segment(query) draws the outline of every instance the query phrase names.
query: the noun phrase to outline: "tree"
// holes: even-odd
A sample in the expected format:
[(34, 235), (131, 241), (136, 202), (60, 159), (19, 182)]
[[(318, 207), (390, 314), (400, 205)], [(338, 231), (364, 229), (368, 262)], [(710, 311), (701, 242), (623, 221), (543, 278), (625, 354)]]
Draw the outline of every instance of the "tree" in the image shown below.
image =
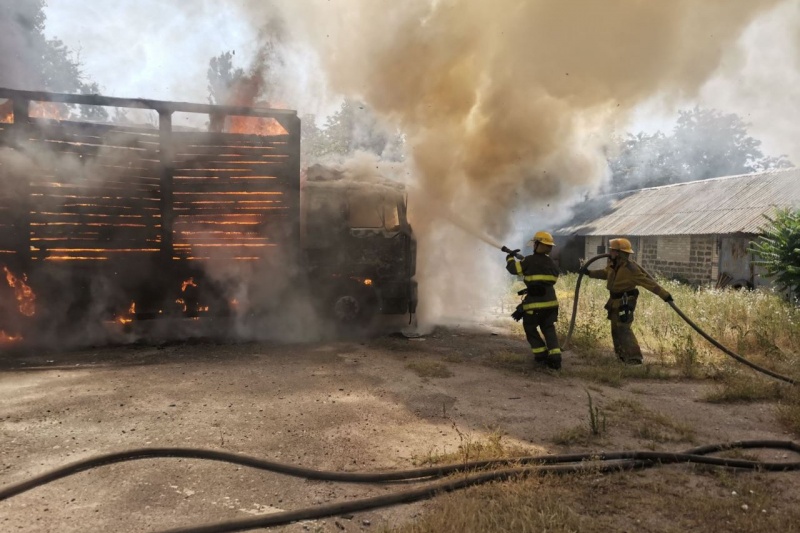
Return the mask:
[(793, 166), (784, 156), (765, 156), (760, 149), (761, 142), (747, 134), (748, 125), (737, 114), (725, 114), (717, 110), (696, 107), (690, 110), (681, 111), (671, 136), (660, 132), (650, 135), (643, 133), (628, 135), (617, 143), (617, 155), (608, 162), (612, 171), (612, 190), (616, 192), (624, 190), (748, 173)]
[[(45, 35), (46, 17), (44, 10), (47, 5), (46, 0), (0, 0), (0, 10), (6, 18), (0, 24), (0, 30), (5, 33), (3, 54), (13, 62), (13, 68), (3, 62), (4, 68), (0, 69), (0, 86), (57, 92), (90, 94), (100, 92), (97, 84), (87, 80), (81, 68), (80, 60), (60, 39), (47, 39)], [(108, 115), (104, 108), (93, 106), (79, 106), (79, 115), (84, 118), (95, 119), (105, 119)]]
[(363, 151), (388, 156), (392, 159), (400, 159), (402, 152), (403, 138), (399, 133), (388, 131), (371, 109), (363, 103), (349, 99), (344, 99), (338, 111), (328, 117), (317, 141), (321, 144), (313, 152), (320, 156), (348, 156), (357, 151)]
[(207, 73), (209, 97), (210, 104), (223, 104), (227, 103), (229, 93), (234, 85), (246, 76), (243, 68), (233, 66), (233, 58), (236, 52), (228, 51), (210, 59)]
[(782, 209), (777, 211), (773, 217), (765, 216), (769, 223), (767, 227), (761, 229), (761, 236), (751, 244), (751, 250), (759, 257), (755, 263), (765, 267), (769, 276), (774, 278), (779, 288), (789, 291), (796, 299), (800, 299), (800, 210)]

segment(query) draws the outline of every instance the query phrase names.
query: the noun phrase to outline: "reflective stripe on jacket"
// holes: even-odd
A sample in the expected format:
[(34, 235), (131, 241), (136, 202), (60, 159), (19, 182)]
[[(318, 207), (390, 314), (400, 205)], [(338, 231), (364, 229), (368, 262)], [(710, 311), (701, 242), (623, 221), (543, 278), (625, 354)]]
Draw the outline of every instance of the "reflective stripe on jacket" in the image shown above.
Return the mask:
[(559, 306), (554, 287), (559, 275), (559, 271), (552, 259), (546, 254), (536, 253), (525, 257), (522, 261), (517, 261), (513, 257), (508, 259), (506, 267), (509, 273), (523, 277), (528, 292), (522, 304), (523, 310), (532, 312), (539, 309), (550, 309)]

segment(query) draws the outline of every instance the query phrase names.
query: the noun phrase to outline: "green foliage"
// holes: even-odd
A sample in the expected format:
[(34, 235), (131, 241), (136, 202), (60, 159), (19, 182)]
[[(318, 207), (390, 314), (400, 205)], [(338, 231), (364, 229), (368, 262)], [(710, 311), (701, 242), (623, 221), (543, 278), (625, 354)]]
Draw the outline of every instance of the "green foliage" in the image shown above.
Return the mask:
[(653, 134), (641, 132), (635, 135), (630, 134), (619, 142), (617, 155), (609, 161), (612, 172), (612, 190), (621, 191), (724, 176), (742, 174), (777, 168), (785, 168), (793, 165), (784, 157), (765, 156), (760, 149), (761, 142), (747, 134), (748, 125), (737, 114), (725, 114), (717, 110), (697, 107), (679, 113), (679, 117), (671, 135), (667, 135), (659, 131)]
[(769, 226), (761, 229), (761, 237), (751, 245), (751, 249), (758, 257), (755, 263), (766, 268), (768, 275), (775, 278), (775, 282), (782, 290), (786, 290), (793, 294), (795, 298), (800, 298), (800, 210), (782, 209), (777, 211), (774, 217), (764, 216), (769, 222)]
[(310, 128), (303, 140), (307, 145), (306, 154), (311, 160), (333, 156), (349, 156), (358, 151), (378, 154), (389, 160), (402, 160), (404, 137), (398, 132), (387, 129), (386, 125), (382, 124), (375, 113), (367, 105), (354, 100), (344, 99), (338, 111), (329, 116), (321, 129), (316, 123), (308, 124), (307, 120), (303, 129)]
[[(99, 92), (97, 84), (87, 80), (81, 68), (80, 59), (59, 39), (47, 39), (45, 35), (46, 17), (44, 10), (47, 4), (44, 0), (27, 0), (10, 3), (6, 0), (0, 6), (4, 15), (9, 17), (12, 30), (8, 45), (11, 49), (3, 51), (16, 59), (20, 66), (13, 74), (16, 78), (15, 83), (25, 89), (70, 93), (90, 94)], [(108, 114), (105, 109), (95, 106), (67, 106), (71, 109), (77, 109), (79, 117), (98, 120), (107, 118)]]

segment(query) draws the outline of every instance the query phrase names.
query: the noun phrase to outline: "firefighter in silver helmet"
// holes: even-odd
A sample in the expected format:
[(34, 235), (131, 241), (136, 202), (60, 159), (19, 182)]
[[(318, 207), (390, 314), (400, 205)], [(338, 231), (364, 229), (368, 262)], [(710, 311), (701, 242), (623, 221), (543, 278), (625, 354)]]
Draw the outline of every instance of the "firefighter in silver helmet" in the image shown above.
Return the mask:
[(610, 296), (605, 306), (611, 326), (612, 339), (615, 352), (622, 361), (629, 364), (642, 364), (641, 349), (631, 327), (639, 293), (637, 287), (642, 287), (654, 293), (667, 302), (672, 302), (672, 295), (663, 288), (643, 269), (630, 258), (634, 251), (629, 240), (622, 237), (609, 240), (609, 261), (604, 269), (584, 271), (590, 278), (605, 279)]
[(521, 261), (516, 261), (515, 254), (520, 250), (515, 250), (508, 254), (506, 267), (509, 273), (523, 277), (526, 287), (525, 297), (512, 316), (517, 320), (521, 319), (535, 362), (544, 364), (553, 369), (560, 369), (562, 360), (560, 347), (555, 327), (558, 317), (558, 302), (554, 286), (559, 276), (559, 271), (549, 254), (555, 244), (550, 233), (543, 231), (538, 231), (533, 238), (533, 254), (527, 256)]

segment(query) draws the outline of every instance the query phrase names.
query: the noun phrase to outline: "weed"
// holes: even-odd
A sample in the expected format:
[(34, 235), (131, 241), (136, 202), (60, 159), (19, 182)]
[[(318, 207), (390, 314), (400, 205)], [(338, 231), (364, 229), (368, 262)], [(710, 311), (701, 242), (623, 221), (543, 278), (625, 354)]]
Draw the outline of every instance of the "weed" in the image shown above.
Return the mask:
[(645, 408), (638, 401), (629, 399), (622, 399), (614, 402), (607, 407), (608, 411), (614, 414), (615, 423), (633, 428), (632, 435), (647, 441), (662, 443), (667, 442), (694, 442), (695, 434), (694, 430), (686, 424), (678, 422), (663, 414)]
[(800, 437), (800, 393), (793, 388), (780, 403), (777, 408), (777, 416), (778, 420), (784, 427), (795, 435)]
[(425, 378), (445, 378), (450, 377), (453, 375), (447, 366), (440, 362), (427, 360), (417, 360), (406, 363), (406, 368), (407, 368), (413, 371), (419, 376)]
[(694, 469), (669, 468), (638, 475), (624, 473), (599, 476), (593, 473), (573, 474), (562, 476), (544, 475), (485, 485), (440, 496), (430, 503), (423, 515), (405, 524), (389, 529), (388, 525), (381, 532), (410, 533), (474, 533), (512, 531), (520, 533), (548, 532), (553, 533), (581, 532), (596, 533), (608, 531), (720, 531), (739, 533), (758, 531), (796, 531), (800, 518), (800, 508), (795, 488), (791, 483), (776, 483), (766, 474), (751, 472), (732, 475), (719, 470), (720, 476), (707, 475)]
[(562, 430), (555, 434), (552, 438), (552, 442), (558, 445), (567, 446), (578, 444), (584, 445), (589, 443), (589, 436), (584, 425), (579, 425)]
[(673, 342), (673, 351), (679, 372), (683, 377), (692, 378), (696, 376), (696, 367), (698, 360), (698, 351), (696, 347), (693, 334), (690, 333), (685, 335), (676, 337)]
[(592, 397), (588, 390), (584, 389), (587, 395), (588, 416), (586, 425), (582, 424), (574, 427), (563, 430), (553, 436), (552, 440), (555, 444), (564, 445), (581, 444), (585, 445), (591, 441), (596, 440), (606, 434), (607, 426), (607, 420), (605, 412), (595, 405)]
[(602, 412), (599, 407), (593, 405), (592, 397), (588, 390), (584, 389), (587, 395), (588, 399), (589, 423), (590, 432), (594, 436), (599, 436), (605, 433), (606, 429), (606, 418), (605, 413)]
[(504, 369), (527, 375), (532, 368), (532, 356), (528, 353), (522, 353), (506, 351), (501, 351), (491, 354), (482, 361), (482, 364), (488, 367)]
[(426, 456), (420, 457), (416, 456), (411, 459), (416, 466), (424, 466), (441, 464), (466, 463), (477, 460), (504, 459), (529, 455), (529, 450), (517, 445), (510, 444), (503, 441), (505, 434), (498, 429), (490, 429), (483, 439), (476, 439), (469, 433), (462, 432), (453, 421), (452, 427), (457, 434), (460, 442), (457, 451), (449, 453), (437, 453), (432, 449)]
[(721, 383), (705, 396), (703, 400), (714, 403), (748, 402), (770, 400), (778, 400), (784, 397), (786, 393), (786, 385), (756, 375), (751, 371), (747, 370), (743, 372), (736, 371), (723, 373)]

